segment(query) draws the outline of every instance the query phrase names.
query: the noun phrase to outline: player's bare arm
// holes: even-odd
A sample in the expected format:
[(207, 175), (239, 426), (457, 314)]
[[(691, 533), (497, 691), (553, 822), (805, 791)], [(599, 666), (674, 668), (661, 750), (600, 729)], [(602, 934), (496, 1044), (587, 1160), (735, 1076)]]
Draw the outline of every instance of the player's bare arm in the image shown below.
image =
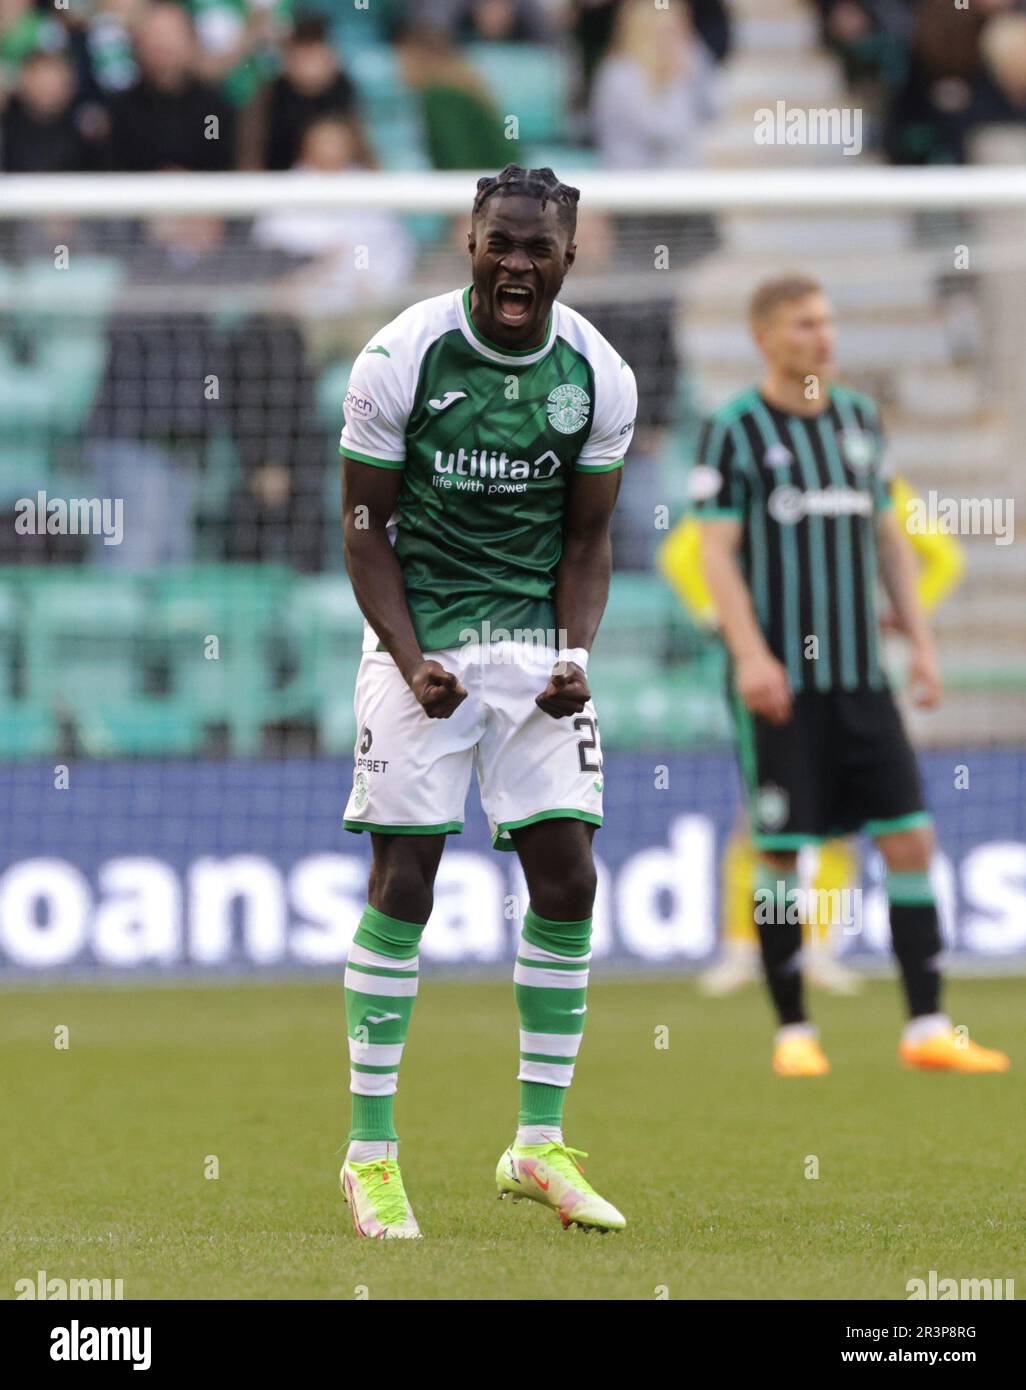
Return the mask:
[(456, 676), (436, 661), (424, 659), (415, 633), (404, 590), (402, 572), (387, 535), (387, 524), (394, 508), (403, 475), (397, 470), (378, 468), (343, 456), (343, 540), (345, 561), (358, 604), (424, 710), (432, 718), (448, 718), (468, 694)]
[[(592, 474), (579, 470), (573, 475), (569, 487), (563, 546), (557, 573), (554, 599), (557, 624), (565, 648), (590, 650), (607, 602), (612, 565), (612, 553), (609, 526), (621, 483), (621, 469)], [(537, 706), (556, 719), (582, 712), (591, 696), (585, 672), (579, 665), (569, 660), (563, 670), (554, 670), (544, 690), (536, 697)]]
[(912, 698), (919, 707), (932, 708), (938, 704), (941, 693), (941, 680), (935, 647), (918, 594), (915, 558), (909, 542), (892, 510), (888, 510), (881, 515), (878, 526), (878, 563), (881, 580), (892, 605), (895, 627), (909, 638), (912, 650), (909, 679)]
[(702, 526), (702, 557), (708, 585), (714, 599), (723, 635), (735, 663), (738, 693), (748, 709), (778, 725), (787, 722), (791, 715), (793, 697), (786, 669), (769, 648), (757, 622), (750, 593), (738, 563), (742, 526), (734, 519), (711, 519)]

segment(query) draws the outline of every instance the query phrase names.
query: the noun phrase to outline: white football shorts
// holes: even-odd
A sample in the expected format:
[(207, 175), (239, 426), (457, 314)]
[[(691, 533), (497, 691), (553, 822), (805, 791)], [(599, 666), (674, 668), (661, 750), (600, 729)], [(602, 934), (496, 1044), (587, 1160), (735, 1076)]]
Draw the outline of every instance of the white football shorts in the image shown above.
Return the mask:
[(594, 702), (589, 700), (581, 714), (556, 719), (539, 709), (534, 699), (544, 689), (557, 657), (556, 649), (527, 643), (501, 642), (486, 646), (473, 644), (424, 654), (457, 676), (469, 694), (448, 720), (427, 717), (387, 652), (364, 652), (358, 672), (354, 702), (357, 724), (353, 786), (343, 817), (347, 830), (410, 834), (456, 833), (462, 830), (472, 766), (476, 768), (481, 797), (495, 848), (513, 850), (510, 831), (545, 819), (574, 818), (601, 826), (603, 782), (601, 748)]

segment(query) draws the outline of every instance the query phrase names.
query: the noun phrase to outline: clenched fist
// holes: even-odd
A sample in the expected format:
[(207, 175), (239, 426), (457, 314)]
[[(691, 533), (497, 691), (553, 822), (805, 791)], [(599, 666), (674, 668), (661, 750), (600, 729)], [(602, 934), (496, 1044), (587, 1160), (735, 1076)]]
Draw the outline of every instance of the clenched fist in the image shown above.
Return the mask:
[(431, 718), (448, 719), (467, 696), (467, 691), (456, 675), (445, 670), (441, 664), (433, 660), (424, 660), (414, 671), (409, 681), (410, 688), (427, 715)]

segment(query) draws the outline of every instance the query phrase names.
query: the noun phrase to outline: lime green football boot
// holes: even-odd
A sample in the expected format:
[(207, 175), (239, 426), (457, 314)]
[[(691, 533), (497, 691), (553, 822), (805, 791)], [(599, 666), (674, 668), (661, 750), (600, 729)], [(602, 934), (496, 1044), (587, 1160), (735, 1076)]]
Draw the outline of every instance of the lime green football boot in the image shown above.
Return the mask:
[(496, 1184), (500, 1198), (512, 1197), (513, 1201), (529, 1199), (551, 1208), (558, 1214), (564, 1230), (575, 1224), (583, 1230), (611, 1231), (623, 1229), (626, 1223), (622, 1214), (610, 1203), (601, 1197), (584, 1177), (578, 1159), (588, 1155), (556, 1141), (535, 1145), (512, 1144), (501, 1157), (496, 1170)]
[(357, 1235), (381, 1239), (420, 1238), (421, 1231), (408, 1201), (397, 1159), (379, 1159), (363, 1163), (344, 1162), (340, 1172), (340, 1185), (343, 1197), (350, 1207)]

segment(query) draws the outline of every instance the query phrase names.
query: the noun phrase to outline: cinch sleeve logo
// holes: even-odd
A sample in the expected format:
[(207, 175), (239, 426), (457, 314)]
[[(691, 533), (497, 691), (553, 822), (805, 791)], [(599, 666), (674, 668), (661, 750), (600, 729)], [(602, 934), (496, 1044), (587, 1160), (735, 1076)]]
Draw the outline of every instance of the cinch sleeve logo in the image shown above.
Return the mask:
[(347, 419), (370, 420), (378, 416), (379, 410), (375, 401), (367, 393), (350, 386), (347, 390), (343, 404), (344, 413)]
[(588, 419), (591, 404), (589, 395), (580, 387), (570, 383), (564, 383), (554, 388), (547, 397), (547, 416), (552, 427), (561, 433), (569, 435), (581, 429)]

